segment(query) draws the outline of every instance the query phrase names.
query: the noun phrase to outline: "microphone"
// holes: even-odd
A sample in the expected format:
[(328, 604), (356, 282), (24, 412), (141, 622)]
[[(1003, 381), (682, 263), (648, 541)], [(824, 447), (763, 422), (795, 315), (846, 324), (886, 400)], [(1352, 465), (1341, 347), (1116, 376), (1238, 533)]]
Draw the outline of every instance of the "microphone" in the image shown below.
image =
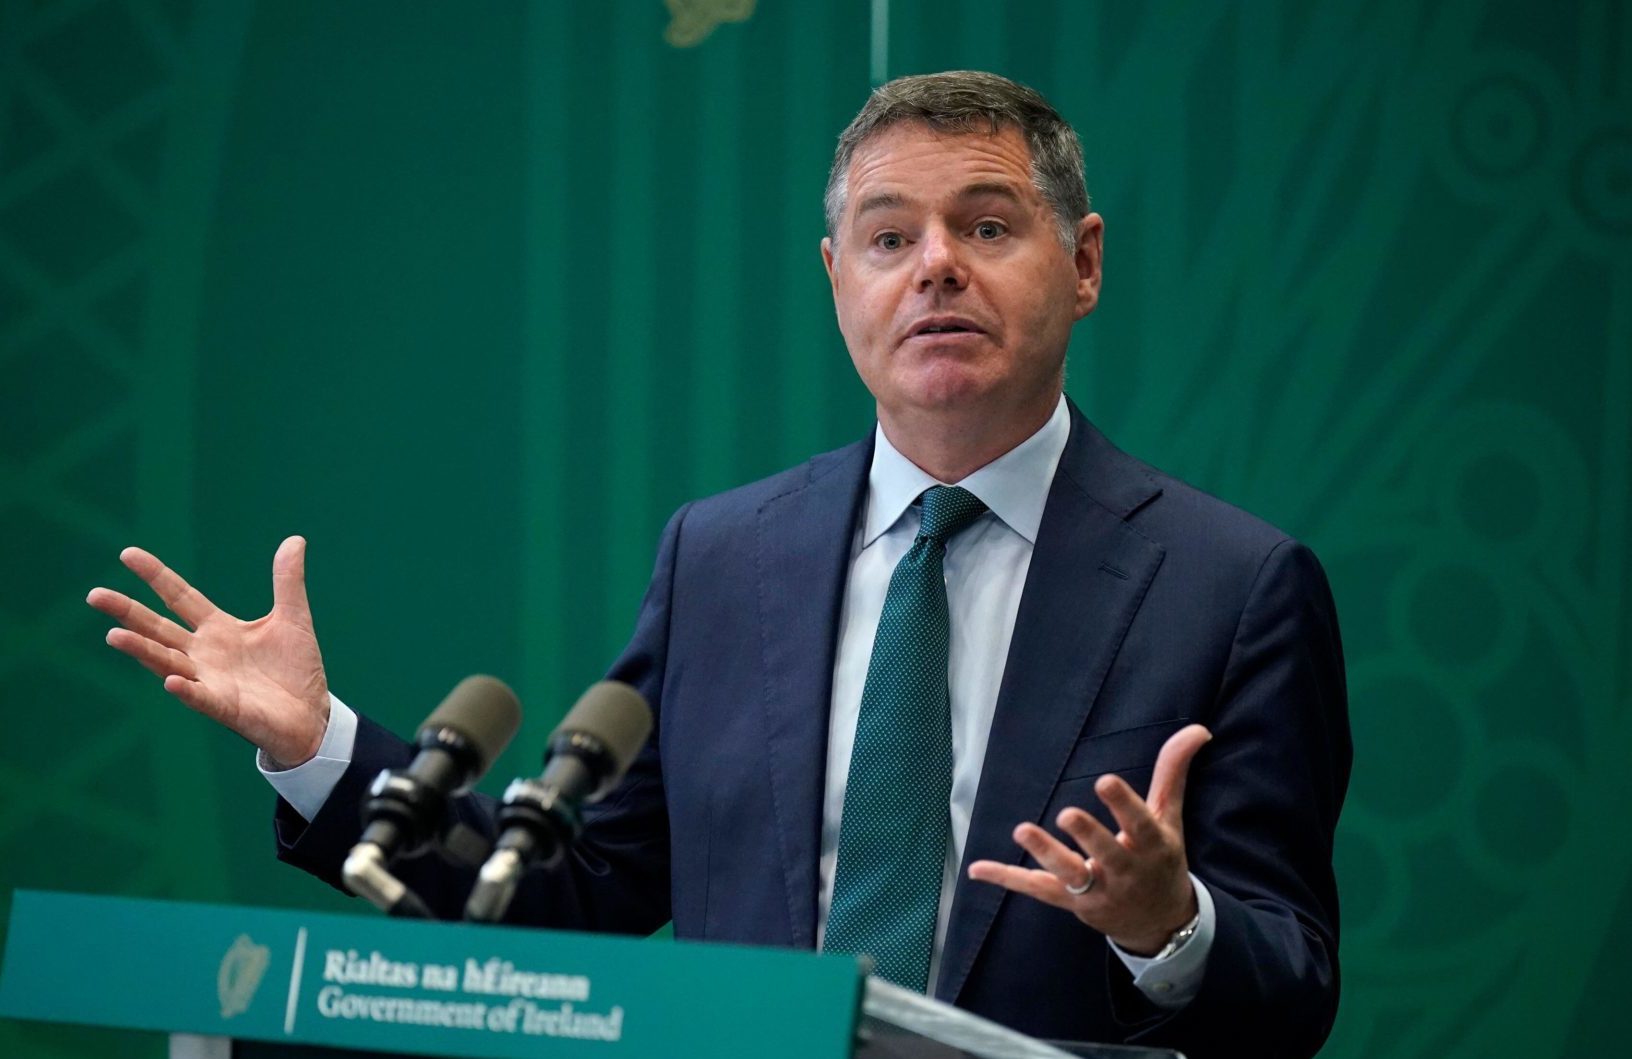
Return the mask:
[(651, 732), (653, 721), (648, 704), (633, 687), (613, 680), (591, 685), (552, 733), (545, 753), (543, 774), (535, 779), (517, 779), (507, 788), (497, 820), (501, 833), (494, 851), (480, 870), (464, 911), (467, 919), (484, 923), (500, 920), (509, 906), (521, 875), (535, 862), (552, 867), (582, 831), (581, 805), (602, 798), (621, 780)]
[(395, 856), (416, 854), (442, 836), (448, 798), (468, 790), (486, 771), (519, 729), (521, 715), (519, 700), (507, 685), (491, 676), (474, 675), (460, 682), (422, 724), (415, 739), (420, 750), (406, 769), (382, 771), (371, 784), (364, 810), (365, 829), (343, 865), (342, 878), (348, 888), (391, 915), (432, 918), (423, 903), (386, 869)]

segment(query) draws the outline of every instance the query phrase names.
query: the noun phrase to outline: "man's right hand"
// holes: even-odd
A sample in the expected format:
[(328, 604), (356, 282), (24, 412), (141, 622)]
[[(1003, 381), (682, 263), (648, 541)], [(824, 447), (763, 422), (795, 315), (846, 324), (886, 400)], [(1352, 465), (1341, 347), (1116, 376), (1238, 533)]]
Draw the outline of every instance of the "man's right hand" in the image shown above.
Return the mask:
[(315, 755), (326, 731), (329, 709), (328, 688), (304, 584), (305, 539), (292, 536), (281, 543), (273, 562), (273, 607), (266, 616), (247, 622), (222, 611), (149, 552), (131, 546), (121, 553), (121, 562), (142, 579), (190, 630), (117, 591), (98, 586), (89, 593), (87, 603), (120, 623), (106, 635), (107, 643), (136, 660), (163, 680), (165, 690), (193, 709), (227, 726), (262, 750), (281, 768), (302, 764)]

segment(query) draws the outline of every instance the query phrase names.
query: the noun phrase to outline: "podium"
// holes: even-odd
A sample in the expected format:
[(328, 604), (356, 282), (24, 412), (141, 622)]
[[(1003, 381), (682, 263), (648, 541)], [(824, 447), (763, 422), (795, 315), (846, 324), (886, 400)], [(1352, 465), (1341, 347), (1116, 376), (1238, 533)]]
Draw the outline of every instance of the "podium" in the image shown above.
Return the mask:
[(781, 1059), (940, 1059), (946, 1057), (1157, 1059), (1178, 1054), (1152, 1049), (1044, 1043), (881, 980), (868, 978), (855, 958), (790, 950), (641, 939), (559, 931), (27, 891), (15, 893), (0, 978), (0, 1016), (168, 1033), (171, 1059), (252, 1059), (309, 1056), (355, 1059), (390, 1056), (611, 1058), (776, 1055)]

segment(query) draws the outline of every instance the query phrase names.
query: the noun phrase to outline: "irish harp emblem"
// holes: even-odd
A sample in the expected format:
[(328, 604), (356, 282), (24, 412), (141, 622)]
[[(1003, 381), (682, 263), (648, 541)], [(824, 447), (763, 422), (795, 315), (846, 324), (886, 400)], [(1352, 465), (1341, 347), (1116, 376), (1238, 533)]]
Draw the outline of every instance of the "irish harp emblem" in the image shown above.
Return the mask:
[(266, 946), (256, 945), (248, 935), (240, 934), (224, 956), (218, 969), (217, 986), (222, 1018), (233, 1018), (248, 1009), (269, 963), (269, 950)]

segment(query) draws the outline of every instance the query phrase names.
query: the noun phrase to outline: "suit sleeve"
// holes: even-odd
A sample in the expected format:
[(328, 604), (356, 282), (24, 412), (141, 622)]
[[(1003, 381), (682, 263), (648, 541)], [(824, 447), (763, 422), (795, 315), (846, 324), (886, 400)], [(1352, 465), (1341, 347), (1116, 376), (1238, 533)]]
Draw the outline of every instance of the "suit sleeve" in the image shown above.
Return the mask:
[[(658, 726), (620, 784), (604, 801), (586, 808), (584, 834), (555, 869), (533, 868), (521, 883), (505, 921), (540, 926), (638, 934), (653, 932), (670, 918), (669, 833), (658, 742)], [(340, 869), (346, 855), (361, 833), (361, 807), (373, 777), (383, 768), (401, 768), (411, 760), (414, 747), (366, 718), (360, 716), (352, 762), (317, 815), (309, 823), (280, 798), (273, 816), (279, 857), (341, 889)], [(632, 639), (607, 676), (634, 685), (658, 715), (668, 641), (670, 604), (681, 527), (687, 508), (680, 509), (666, 527)], [(392, 870), (442, 918), (459, 918), (475, 876), (474, 869), (452, 864), (433, 852), (395, 861)], [(491, 839), (495, 832), (496, 800), (480, 793), (456, 798), (449, 809), (459, 821)]]
[(1185, 797), (1186, 848), (1192, 872), (1209, 886), (1216, 908), (1216, 931), (1199, 992), (1175, 1015), (1156, 1010), (1112, 969), (1112, 986), (1118, 1017), (1139, 1027), (1132, 1038), (1205, 1055), (1224, 1048), (1237, 1030), (1265, 1056), (1312, 1056), (1331, 1032), (1339, 991), (1337, 894), (1333, 868), (1333, 838), (1352, 763), (1343, 659), (1335, 609), (1324, 573), (1311, 551), (1288, 539), (1267, 554), (1243, 608), (1215, 702), (1205, 718), (1215, 738), (1194, 762)]

